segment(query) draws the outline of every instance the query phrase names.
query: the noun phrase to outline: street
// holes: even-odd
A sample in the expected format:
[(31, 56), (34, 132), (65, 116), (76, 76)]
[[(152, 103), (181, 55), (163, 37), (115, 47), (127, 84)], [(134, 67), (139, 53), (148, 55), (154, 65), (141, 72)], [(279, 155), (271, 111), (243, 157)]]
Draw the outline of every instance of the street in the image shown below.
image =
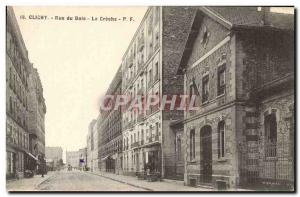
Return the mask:
[(37, 190), (44, 191), (145, 191), (145, 190), (115, 181), (99, 176), (79, 171), (60, 171), (39, 185), (38, 184)]
[(99, 172), (88, 172), (80, 171), (74, 170), (76, 171), (54, 171), (50, 172), (44, 177), (39, 176), (41, 175), (36, 175), (32, 178), (25, 178), (17, 180), (12, 180), (7, 182), (6, 187), (8, 191), (76, 191), (212, 191), (208, 188), (200, 188), (194, 187), (184, 186), (183, 181), (168, 180), (152, 182), (149, 182), (145, 180), (138, 180), (136, 177), (119, 175), (113, 173)]

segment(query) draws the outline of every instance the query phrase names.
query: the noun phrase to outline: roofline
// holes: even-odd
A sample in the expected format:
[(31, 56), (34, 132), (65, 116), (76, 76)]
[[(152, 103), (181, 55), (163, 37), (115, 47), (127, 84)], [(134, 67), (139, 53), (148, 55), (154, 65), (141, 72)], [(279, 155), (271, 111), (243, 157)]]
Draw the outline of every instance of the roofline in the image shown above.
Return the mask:
[(142, 20), (139, 25), (132, 38), (131, 39), (131, 40), (125, 52), (122, 57), (122, 62), (123, 60), (124, 58), (125, 60), (125, 57), (129, 50), (133, 42), (140, 30), (142, 25), (146, 19), (148, 15), (148, 14), (150, 11), (154, 6), (149, 6), (147, 10), (142, 19)]
[(227, 29), (231, 29), (233, 26), (233, 24), (231, 22), (219, 15), (217, 13), (210, 9), (205, 6), (201, 7), (198, 9), (200, 10), (207, 15), (227, 28)]

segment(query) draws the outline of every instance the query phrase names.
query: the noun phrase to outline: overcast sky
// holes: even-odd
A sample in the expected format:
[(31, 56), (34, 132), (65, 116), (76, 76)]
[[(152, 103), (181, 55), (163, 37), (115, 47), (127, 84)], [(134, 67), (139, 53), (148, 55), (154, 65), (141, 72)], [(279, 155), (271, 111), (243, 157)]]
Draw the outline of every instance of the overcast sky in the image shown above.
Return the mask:
[[(45, 121), (46, 142), (46, 146), (61, 146), (64, 150), (77, 150), (82, 147), (86, 146), (86, 137), (88, 130), (88, 125), (92, 119), (97, 118), (98, 114), (97, 99), (105, 93), (117, 70), (121, 63), (121, 59), (127, 48), (146, 11), (147, 7), (32, 7), (14, 7), (15, 12), (29, 55), (30, 60), (38, 70), (43, 86), (47, 109)], [(21, 15), (25, 15), (28, 19), (29, 15), (63, 16), (110, 17), (133, 17), (134, 22), (114, 22), (80, 21), (26, 20), (19, 19)]]

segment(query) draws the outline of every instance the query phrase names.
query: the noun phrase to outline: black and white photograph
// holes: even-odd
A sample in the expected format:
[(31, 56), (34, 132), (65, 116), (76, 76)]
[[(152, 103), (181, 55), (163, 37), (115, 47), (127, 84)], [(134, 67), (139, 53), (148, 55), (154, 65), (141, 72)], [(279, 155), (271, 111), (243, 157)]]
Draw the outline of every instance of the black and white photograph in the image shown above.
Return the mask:
[(248, 6), (194, 6), (169, 6), (165, 5), (147, 6), (112, 6), (70, 5), (66, 6), (24, 5), (5, 5), (5, 12), (5, 106), (6, 160), (6, 189), (8, 193), (23, 192), (186, 192), (208, 193), (213, 192), (295, 192), (296, 188), (296, 130), (296, 83), (296, 9), (293, 5), (279, 6), (252, 5)]

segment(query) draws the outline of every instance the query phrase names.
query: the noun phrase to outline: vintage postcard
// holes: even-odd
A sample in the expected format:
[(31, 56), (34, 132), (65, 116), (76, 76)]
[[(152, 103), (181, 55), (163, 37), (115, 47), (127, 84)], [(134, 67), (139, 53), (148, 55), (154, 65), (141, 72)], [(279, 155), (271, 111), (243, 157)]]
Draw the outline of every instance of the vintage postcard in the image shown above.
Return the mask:
[(121, 6), (6, 6), (6, 49), (5, 53), (6, 71), (6, 189), (10, 192), (66, 192), (220, 192), (295, 191), (295, 21), (295, 7), (235, 6)]

